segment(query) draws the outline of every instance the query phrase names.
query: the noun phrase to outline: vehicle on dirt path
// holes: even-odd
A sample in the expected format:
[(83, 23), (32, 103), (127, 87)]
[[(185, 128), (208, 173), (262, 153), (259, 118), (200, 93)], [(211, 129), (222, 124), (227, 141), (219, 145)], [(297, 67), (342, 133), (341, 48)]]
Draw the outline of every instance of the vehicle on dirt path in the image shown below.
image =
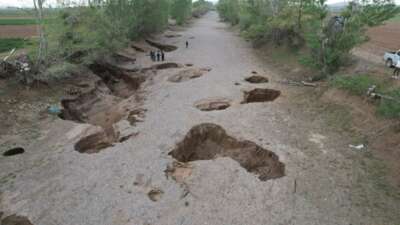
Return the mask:
[(391, 68), (392, 66), (393, 68), (400, 59), (400, 50), (393, 52), (385, 52), (384, 56), (385, 64), (386, 66)]

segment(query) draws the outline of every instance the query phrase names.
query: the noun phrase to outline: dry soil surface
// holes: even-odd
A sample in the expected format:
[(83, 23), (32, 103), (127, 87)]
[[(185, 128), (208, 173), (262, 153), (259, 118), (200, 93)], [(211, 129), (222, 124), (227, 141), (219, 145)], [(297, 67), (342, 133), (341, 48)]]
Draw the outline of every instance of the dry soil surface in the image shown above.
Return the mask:
[[(145, 116), (135, 126), (135, 136), (114, 144), (96, 153), (86, 154), (75, 151), (74, 145), (92, 129), (91, 125), (57, 119), (42, 125), (38, 137), (29, 141), (21, 140), (17, 145), (24, 144), (25, 153), (6, 157), (0, 156), (0, 214), (4, 217), (15, 214), (28, 219), (35, 225), (198, 225), (203, 224), (258, 225), (262, 224), (279, 225), (351, 225), (395, 225), (400, 223), (398, 189), (392, 190), (381, 184), (381, 175), (370, 168), (371, 157), (367, 150), (355, 150), (348, 147), (354, 141), (351, 137), (332, 131), (318, 116), (297, 108), (292, 105), (294, 96), (302, 96), (304, 87), (290, 87), (277, 83), (281, 78), (256, 55), (250, 45), (229, 30), (226, 24), (219, 22), (216, 13), (209, 13), (180, 33), (182, 37), (168, 38), (167, 43), (179, 46), (178, 50), (166, 54), (168, 61), (184, 64), (193, 64), (197, 68), (207, 68), (207, 72), (198, 77), (177, 83), (169, 81), (170, 77), (179, 73), (178, 69), (166, 69), (159, 72), (143, 87)], [(212, 98), (226, 98), (232, 100), (228, 109), (214, 111), (201, 111), (194, 106), (197, 101)], [(254, 84), (243, 81), (254, 71), (269, 77), (270, 83)], [(244, 101), (245, 93), (253, 93), (252, 101)], [(2, 134), (0, 143), (6, 143), (8, 136)], [(189, 48), (185, 49), (185, 40), (190, 40)], [(121, 126), (130, 122), (120, 121)]]

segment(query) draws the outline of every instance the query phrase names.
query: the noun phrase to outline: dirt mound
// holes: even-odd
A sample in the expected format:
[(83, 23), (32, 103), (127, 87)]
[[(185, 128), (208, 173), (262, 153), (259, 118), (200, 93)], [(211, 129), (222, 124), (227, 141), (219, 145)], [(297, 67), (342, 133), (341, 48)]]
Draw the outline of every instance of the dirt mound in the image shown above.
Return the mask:
[(169, 80), (168, 81), (176, 83), (187, 81), (196, 78), (200, 77), (206, 72), (200, 69), (186, 69), (178, 72), (178, 74), (176, 74), (167, 79)]
[(150, 40), (146, 40), (146, 42), (150, 45), (159, 49), (166, 52), (171, 52), (177, 50), (178, 47), (171, 45), (163, 44)]
[(268, 83), (269, 81), (270, 80), (266, 77), (258, 75), (255, 75), (245, 78), (245, 82), (246, 81), (250, 83)]
[(114, 145), (112, 144), (118, 141), (118, 134), (116, 134), (112, 128), (109, 128), (82, 138), (74, 146), (75, 150), (81, 153), (86, 153), (88, 154), (97, 153), (106, 148), (107, 148)]
[(230, 105), (231, 100), (230, 99), (222, 98), (210, 98), (206, 99), (200, 100), (195, 103), (195, 107), (202, 111), (206, 111), (221, 110), (227, 109), (231, 104)]
[(229, 157), (236, 161), (249, 172), (256, 174), (261, 181), (283, 177), (285, 174), (285, 165), (279, 161), (279, 157), (274, 153), (261, 147), (250, 141), (237, 141), (234, 137), (228, 136), (223, 128), (214, 124), (200, 124), (191, 129), (182, 142), (178, 143), (176, 148), (168, 154), (181, 162), (187, 162), (201, 160), (211, 160), (217, 157)]
[(14, 215), (9, 215), (11, 216), (6, 217), (2, 220), (0, 224), (3, 225), (33, 225), (29, 220), (27, 217)]
[(259, 102), (264, 102), (273, 101), (280, 96), (281, 92), (277, 90), (270, 89), (266, 89), (256, 88), (257, 89), (252, 89), (254, 90), (244, 92), (244, 99), (242, 103), (242, 104), (246, 103)]
[(20, 154), (23, 154), (25, 152), (24, 148), (18, 147), (14, 148), (13, 148), (4, 152), (3, 155), (3, 156), (8, 157), (8, 156), (12, 156)]

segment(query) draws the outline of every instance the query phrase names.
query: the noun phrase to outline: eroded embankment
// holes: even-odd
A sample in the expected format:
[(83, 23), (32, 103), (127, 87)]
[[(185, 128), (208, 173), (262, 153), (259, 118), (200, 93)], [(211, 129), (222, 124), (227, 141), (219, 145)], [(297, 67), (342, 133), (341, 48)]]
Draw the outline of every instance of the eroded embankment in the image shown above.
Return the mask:
[(62, 119), (82, 123), (86, 123), (101, 127), (102, 130), (88, 136), (84, 137), (75, 144), (75, 150), (82, 153), (94, 153), (111, 146), (117, 142), (124, 141), (133, 135), (121, 137), (118, 130), (115, 130), (114, 125), (123, 119), (128, 117), (132, 117), (131, 111), (137, 111), (142, 98), (139, 91), (142, 84), (146, 81), (146, 77), (150, 77), (154, 73), (150, 70), (135, 72), (128, 72), (121, 69), (106, 62), (97, 62), (89, 66), (90, 71), (84, 84), (80, 83), (78, 93), (74, 96), (62, 99), (61, 104), (63, 108), (62, 113), (58, 116)]

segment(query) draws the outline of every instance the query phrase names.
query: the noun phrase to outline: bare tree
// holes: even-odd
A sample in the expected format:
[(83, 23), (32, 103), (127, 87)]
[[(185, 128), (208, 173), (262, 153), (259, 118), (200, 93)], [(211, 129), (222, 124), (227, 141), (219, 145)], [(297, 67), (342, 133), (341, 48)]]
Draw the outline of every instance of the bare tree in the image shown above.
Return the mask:
[(48, 47), (47, 39), (45, 31), (44, 23), (43, 6), (46, 0), (33, 0), (35, 12), (36, 12), (37, 26), (37, 28), (39, 36), (39, 45), (37, 59), (36, 66), (40, 68), (40, 65), (44, 63), (47, 56), (47, 45)]

